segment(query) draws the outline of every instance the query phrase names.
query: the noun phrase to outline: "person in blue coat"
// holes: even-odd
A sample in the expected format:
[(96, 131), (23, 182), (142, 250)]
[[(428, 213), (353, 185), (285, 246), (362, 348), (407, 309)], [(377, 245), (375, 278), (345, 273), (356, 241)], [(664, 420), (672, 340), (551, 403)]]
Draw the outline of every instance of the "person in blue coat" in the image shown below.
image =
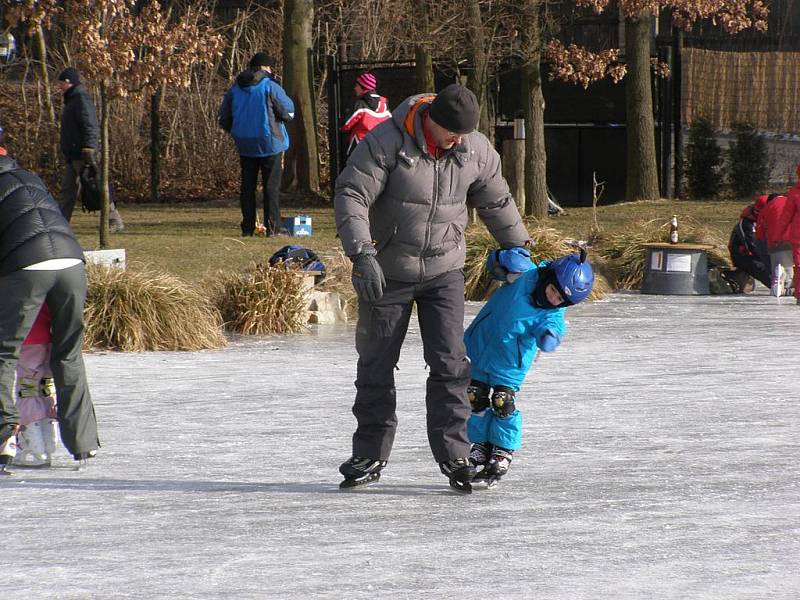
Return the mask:
[(565, 307), (576, 304), (588, 297), (594, 284), (594, 273), (584, 250), (533, 266), (528, 250), (522, 248), (493, 251), (487, 262), (487, 268), (494, 278), (507, 283), (494, 293), (467, 329), (464, 338), (468, 356), (471, 362), (471, 378), (468, 395), (472, 411), (467, 430), (471, 446), (470, 461), (479, 469), (478, 478), (497, 480), (507, 473), (515, 451), (521, 447), (522, 431), (522, 416), (516, 405), (516, 395), (539, 351), (552, 352), (558, 347), (566, 332)]
[(264, 192), (264, 222), (267, 236), (279, 234), (281, 227), (279, 193), (282, 171), (282, 155), (289, 147), (290, 140), (285, 124), (293, 119), (295, 108), (292, 101), (273, 76), (274, 58), (260, 51), (251, 59), (247, 70), (238, 75), (237, 80), (226, 93), (220, 106), (218, 118), (220, 127), (231, 134), (240, 156), (241, 174), (240, 202), (243, 217), (241, 225), (242, 236), (253, 236), (256, 228), (256, 203), (255, 198), (259, 172), (261, 172)]

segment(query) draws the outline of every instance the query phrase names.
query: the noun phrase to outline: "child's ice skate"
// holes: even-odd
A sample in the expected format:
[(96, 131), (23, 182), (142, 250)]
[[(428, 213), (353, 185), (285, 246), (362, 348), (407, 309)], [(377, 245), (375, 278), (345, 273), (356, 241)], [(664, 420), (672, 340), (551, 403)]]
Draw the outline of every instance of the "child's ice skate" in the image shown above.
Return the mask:
[(488, 442), (480, 442), (472, 445), (469, 458), (471, 464), (476, 467), (476, 474), (474, 478), (476, 480), (484, 478), (486, 473), (486, 466), (491, 456), (493, 446)]
[(13, 461), (14, 466), (33, 468), (46, 468), (51, 466), (51, 458), (55, 448), (55, 441), (52, 437), (52, 419), (42, 419), (22, 427), (18, 435), (18, 452)]
[(497, 485), (503, 476), (507, 474), (513, 459), (513, 451), (498, 447), (494, 447), (490, 459), (484, 470), (485, 475), (481, 478), (487, 482), (487, 486), (491, 488)]
[(340, 466), (339, 469), (344, 478), (339, 487), (343, 489), (352, 488), (377, 482), (380, 478), (380, 472), (386, 466), (388, 461), (359, 457), (354, 456)]

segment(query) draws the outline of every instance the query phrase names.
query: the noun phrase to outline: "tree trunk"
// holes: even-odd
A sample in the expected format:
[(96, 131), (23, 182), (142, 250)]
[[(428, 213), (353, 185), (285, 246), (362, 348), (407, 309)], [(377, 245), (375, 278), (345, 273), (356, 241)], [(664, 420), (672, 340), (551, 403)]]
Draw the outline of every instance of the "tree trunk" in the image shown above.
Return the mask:
[(163, 91), (163, 87), (150, 97), (151, 135), (150, 148), (150, 191), (151, 201), (156, 203), (161, 201), (160, 195), (161, 163), (161, 133), (160, 110)]
[(543, 220), (547, 215), (548, 201), (546, 175), (546, 156), (544, 132), (544, 111), (545, 103), (542, 91), (541, 70), (541, 26), (539, 12), (541, 0), (525, 0), (523, 5), (522, 52), (525, 58), (525, 63), (522, 68), (523, 74), (523, 98), (525, 125), (525, 191), (526, 215)]
[(284, 86), (288, 95), (293, 99), (295, 106), (295, 117), (288, 125), (291, 144), (285, 156), (284, 167), (284, 189), (298, 189), (314, 192), (319, 192), (319, 164), (314, 113), (314, 99), (310, 82), (311, 70), (310, 61), (312, 42), (312, 26), (314, 13), (313, 0), (285, 0), (284, 7), (283, 54), (284, 76)]
[(482, 18), (480, 8), (479, 0), (467, 0), (467, 9), (469, 33), (472, 43), (468, 46), (467, 51), (473, 69), (469, 72), (466, 86), (474, 92), (478, 99), (481, 111), (478, 126), (478, 130), (491, 139), (494, 137), (489, 124), (488, 75), (486, 45)]
[(418, 18), (417, 23), (417, 34), (418, 42), (415, 46), (415, 76), (417, 89), (417, 93), (424, 93), (435, 92), (435, 85), (431, 54), (430, 50), (426, 44), (430, 38), (430, 28), (429, 9), (426, 0), (416, 0), (415, 2)]
[(653, 110), (650, 57), (650, 15), (646, 10), (637, 19), (626, 18), (625, 25), (626, 56), (628, 69), (626, 77), (627, 163), (626, 197), (628, 201), (643, 200), (654, 200), (659, 198), (658, 173), (655, 148), (656, 143)]
[[(52, 93), (47, 66), (47, 51), (46, 42), (43, 30), (40, 24), (36, 26), (35, 35), (35, 41), (38, 57), (39, 76), (44, 90), (43, 96), (49, 122), (52, 131), (57, 132), (57, 125), (54, 106), (52, 100)], [(59, 151), (57, 137), (56, 135), (50, 149), (50, 157), (54, 170), (58, 164)]]
[(111, 102), (108, 89), (109, 85), (108, 81), (103, 81), (100, 87), (101, 109), (100, 136), (100, 163), (101, 203), (99, 233), (99, 245), (101, 249), (109, 248), (109, 231), (108, 222), (110, 203), (110, 171), (109, 164), (110, 160), (109, 143), (109, 114)]

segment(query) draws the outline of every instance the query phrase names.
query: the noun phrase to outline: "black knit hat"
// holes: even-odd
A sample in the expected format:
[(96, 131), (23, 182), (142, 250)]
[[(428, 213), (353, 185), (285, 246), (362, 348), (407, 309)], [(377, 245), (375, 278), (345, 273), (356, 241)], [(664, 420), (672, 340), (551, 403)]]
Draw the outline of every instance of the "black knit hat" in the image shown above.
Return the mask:
[(248, 66), (252, 69), (258, 68), (262, 66), (270, 67), (274, 67), (275, 63), (275, 59), (266, 53), (262, 52), (257, 52), (251, 59)]
[(439, 92), (431, 104), (429, 111), (429, 115), (436, 124), (451, 132), (458, 134), (466, 134), (474, 131), (479, 121), (480, 111), (479, 105), (476, 97), (472, 91), (465, 87), (457, 84), (451, 84)]
[(76, 85), (80, 83), (80, 77), (79, 73), (77, 69), (73, 67), (69, 67), (64, 69), (58, 77), (59, 81), (68, 81), (73, 84)]

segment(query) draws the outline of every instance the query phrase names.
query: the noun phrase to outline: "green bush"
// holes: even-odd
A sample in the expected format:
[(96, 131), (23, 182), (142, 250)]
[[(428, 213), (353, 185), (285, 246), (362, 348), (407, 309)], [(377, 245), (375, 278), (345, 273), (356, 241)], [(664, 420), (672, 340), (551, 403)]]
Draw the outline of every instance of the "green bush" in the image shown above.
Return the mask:
[(711, 123), (707, 118), (700, 116), (690, 125), (686, 150), (685, 173), (689, 194), (695, 198), (713, 198), (719, 191), (722, 184), (720, 169), (723, 163), (722, 152), (715, 138), (715, 132)]
[(737, 198), (750, 197), (763, 190), (768, 181), (769, 170), (767, 150), (764, 140), (753, 126), (747, 123), (734, 123), (734, 129), (735, 139), (728, 149), (726, 165), (728, 184)]

